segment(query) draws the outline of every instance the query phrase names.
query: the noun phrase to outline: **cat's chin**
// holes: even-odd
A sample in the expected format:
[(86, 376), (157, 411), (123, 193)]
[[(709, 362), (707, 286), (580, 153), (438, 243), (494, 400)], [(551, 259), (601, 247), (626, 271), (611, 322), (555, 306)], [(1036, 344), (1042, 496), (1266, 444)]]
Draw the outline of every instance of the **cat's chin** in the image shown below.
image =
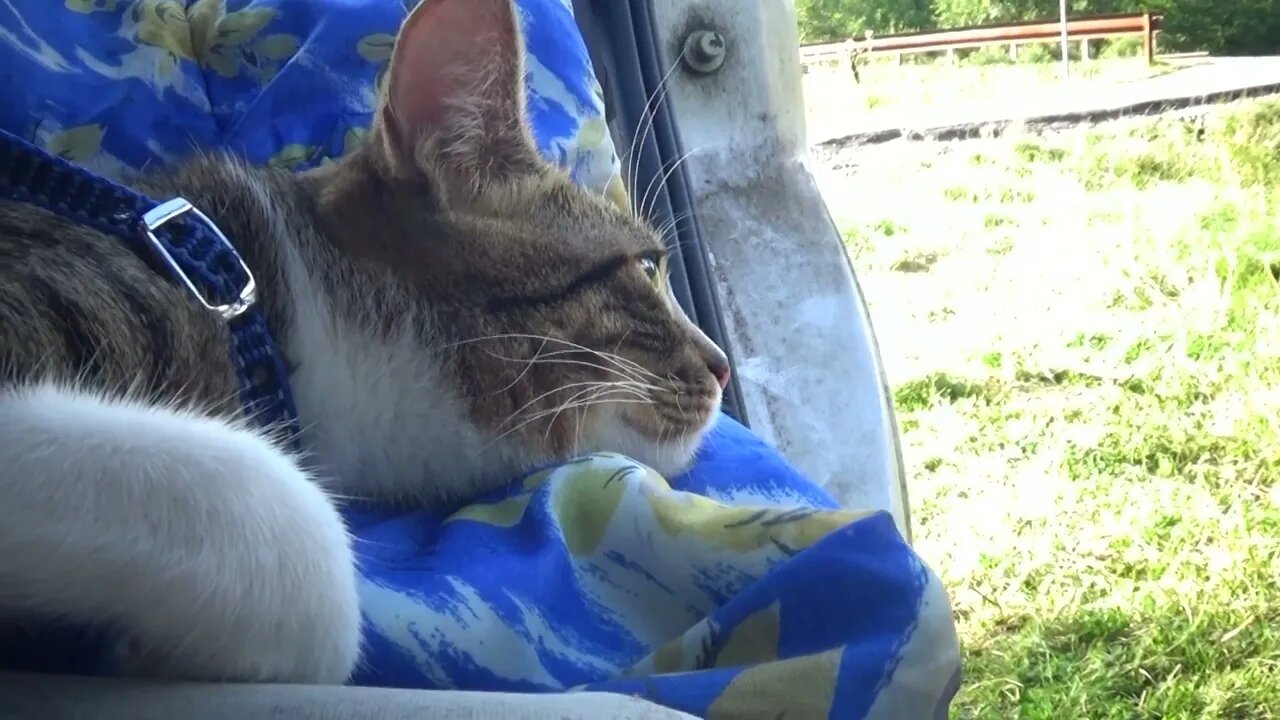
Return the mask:
[(596, 452), (615, 452), (629, 457), (651, 468), (668, 479), (689, 469), (706, 434), (714, 427), (718, 414), (712, 414), (702, 426), (663, 440), (657, 440), (642, 432), (627, 422), (620, 412), (606, 410), (595, 417), (588, 432), (589, 442), (583, 445), (585, 450)]

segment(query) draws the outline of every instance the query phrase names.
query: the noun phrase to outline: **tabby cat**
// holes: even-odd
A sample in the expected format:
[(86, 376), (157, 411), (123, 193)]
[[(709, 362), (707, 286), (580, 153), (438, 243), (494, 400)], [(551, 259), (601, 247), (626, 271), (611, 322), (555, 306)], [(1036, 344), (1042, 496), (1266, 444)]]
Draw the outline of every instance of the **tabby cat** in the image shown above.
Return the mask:
[(622, 452), (669, 474), (686, 466), (717, 412), (729, 371), (724, 354), (681, 313), (666, 282), (664, 245), (650, 226), (580, 187), (539, 156), (524, 115), (522, 38), (510, 0), (427, 0), (412, 12), (399, 32), (372, 128), (362, 148), (338, 162), (299, 174), (253, 167), (228, 156), (203, 156), (134, 184), (152, 198), (184, 197), (206, 212), (235, 244), (256, 276), (268, 322), (289, 363), (305, 450), (296, 455), (240, 412), (226, 325), (119, 240), (24, 204), (0, 203), (0, 619), (43, 614), (121, 628), (128, 637), (125, 666), (131, 674), (177, 678), (341, 683), (352, 674), (361, 646), (355, 558), (335, 501), (350, 496), (415, 506), (445, 503), (494, 488), (528, 468), (600, 450)]

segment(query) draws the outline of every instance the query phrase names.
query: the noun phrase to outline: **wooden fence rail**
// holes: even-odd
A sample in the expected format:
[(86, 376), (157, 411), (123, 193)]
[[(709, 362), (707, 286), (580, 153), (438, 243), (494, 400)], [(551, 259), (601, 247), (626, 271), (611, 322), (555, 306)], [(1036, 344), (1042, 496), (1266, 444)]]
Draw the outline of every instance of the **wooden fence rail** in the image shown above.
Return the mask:
[[(800, 48), (801, 60), (805, 65), (842, 59), (852, 63), (856, 56), (876, 55), (901, 55), (941, 51), (952, 52), (958, 49), (1002, 45), (1009, 45), (1015, 54), (1016, 47), (1022, 43), (1055, 41), (1061, 37), (1061, 23), (1055, 19), (993, 24), (963, 28), (852, 39), (833, 43), (805, 45)], [(1156, 34), (1162, 27), (1163, 14), (1146, 12), (1067, 19), (1067, 37), (1082, 42), (1082, 57), (1088, 58), (1088, 41), (1092, 39), (1137, 36), (1143, 37), (1145, 54), (1149, 64), (1154, 61)]]

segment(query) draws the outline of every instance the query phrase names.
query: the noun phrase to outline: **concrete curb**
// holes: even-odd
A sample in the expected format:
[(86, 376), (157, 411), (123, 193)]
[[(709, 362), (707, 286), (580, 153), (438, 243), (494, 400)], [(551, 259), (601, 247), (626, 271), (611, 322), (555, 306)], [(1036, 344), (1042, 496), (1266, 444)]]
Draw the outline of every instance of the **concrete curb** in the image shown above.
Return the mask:
[(822, 155), (855, 146), (878, 144), (900, 139), (947, 141), (998, 137), (1011, 129), (1051, 129), (1103, 122), (1128, 117), (1148, 116), (1174, 112), (1191, 108), (1280, 94), (1280, 82), (1216, 91), (1201, 94), (1145, 100), (1123, 105), (1035, 116), (997, 119), (932, 127), (923, 129), (892, 128), (852, 134), (817, 142), (810, 149)]

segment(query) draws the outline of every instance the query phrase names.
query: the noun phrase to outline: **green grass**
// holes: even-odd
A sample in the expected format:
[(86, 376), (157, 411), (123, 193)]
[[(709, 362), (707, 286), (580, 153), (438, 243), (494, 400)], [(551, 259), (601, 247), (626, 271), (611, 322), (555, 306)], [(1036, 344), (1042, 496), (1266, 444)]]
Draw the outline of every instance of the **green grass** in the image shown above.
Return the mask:
[(918, 549), (948, 584), (964, 647), (967, 678), (952, 715), (961, 718), (1280, 718), (1280, 227), (1280, 101), (1239, 104), (1199, 118), (1116, 122), (1098, 128), (940, 146), (902, 143), (870, 153), (856, 175), (827, 190), (858, 198), (841, 219), (876, 322), (901, 421)]

